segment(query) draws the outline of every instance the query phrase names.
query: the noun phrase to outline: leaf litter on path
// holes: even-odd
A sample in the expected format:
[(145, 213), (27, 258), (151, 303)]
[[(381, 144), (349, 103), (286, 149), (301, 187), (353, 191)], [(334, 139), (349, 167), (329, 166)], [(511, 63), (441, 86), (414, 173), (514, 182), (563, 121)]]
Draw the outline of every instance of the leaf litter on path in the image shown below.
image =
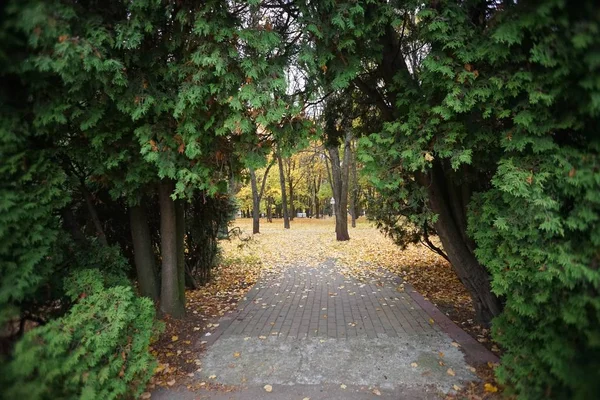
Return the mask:
[[(210, 336), (218, 326), (217, 322), (220, 317), (234, 310), (238, 302), (245, 299), (248, 289), (262, 277), (284, 271), (287, 267), (294, 266), (316, 267), (326, 262), (335, 262), (337, 269), (343, 274), (363, 282), (383, 281), (389, 272), (401, 277), (486, 347), (498, 351), (490, 339), (490, 332), (476, 324), (471, 299), (446, 260), (419, 244), (411, 245), (402, 250), (364, 219), (358, 219), (356, 228), (349, 228), (351, 241), (339, 242), (335, 239), (334, 219), (301, 219), (295, 218), (289, 230), (283, 229), (282, 221), (274, 219), (272, 224), (261, 219), (260, 234), (252, 235), (252, 219), (238, 219), (232, 222), (232, 226), (239, 227), (242, 233), (241, 237), (220, 241), (221, 263), (213, 272), (213, 279), (206, 285), (196, 290), (186, 290), (186, 301), (187, 317), (182, 320), (165, 319), (166, 329), (159, 341), (154, 344), (152, 351), (159, 358), (159, 367), (150, 384), (150, 389), (156, 385), (167, 386), (175, 379), (192, 389), (198, 388), (225, 391), (230, 391), (235, 389), (210, 382), (194, 382), (185, 378), (200, 367), (198, 362), (206, 342), (198, 340), (203, 336)], [(490, 388), (499, 389), (494, 384), (486, 383), (487, 390), (483, 391), (483, 385), (468, 384), (459, 392), (467, 394), (466, 398), (475, 400), (497, 394)], [(485, 376), (484, 381), (494, 382), (490, 367), (485, 372), (478, 367), (478, 375)], [(404, 284), (399, 284), (397, 292), (405, 292)], [(340, 284), (338, 291), (351, 290)]]

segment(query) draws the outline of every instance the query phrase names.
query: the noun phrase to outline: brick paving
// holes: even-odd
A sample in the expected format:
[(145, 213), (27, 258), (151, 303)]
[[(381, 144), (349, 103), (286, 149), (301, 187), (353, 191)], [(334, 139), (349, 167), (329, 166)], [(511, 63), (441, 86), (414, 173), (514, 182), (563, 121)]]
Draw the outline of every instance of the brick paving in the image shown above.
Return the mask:
[(262, 386), (267, 384), (273, 386), (272, 398), (288, 400), (308, 397), (315, 400), (360, 400), (373, 398), (375, 389), (381, 392), (381, 399), (409, 399), (422, 400), (439, 399), (467, 381), (477, 380), (464, 354), (475, 354), (480, 361), (493, 355), (457, 327), (398, 277), (382, 272), (376, 277), (360, 280), (344, 275), (345, 267), (336, 263), (336, 259), (329, 259), (317, 266), (295, 265), (277, 268), (257, 282), (234, 312), (221, 317), (218, 329), (200, 338), (209, 346), (201, 358), (201, 365), (188, 388), (209, 383), (222, 385), (235, 391), (226, 394), (212, 390), (192, 392), (185, 388), (156, 390), (152, 398), (188, 400), (197, 398), (247, 400), (268, 397)]
[(362, 337), (375, 338), (400, 338), (407, 335), (432, 336), (444, 335), (438, 325), (433, 322), (425, 310), (418, 305), (402, 288), (400, 279), (389, 275), (366, 282), (343, 276), (335, 267), (335, 261), (329, 261), (316, 268), (306, 267), (289, 267), (280, 274), (275, 274), (258, 282), (256, 286), (250, 291), (245, 302), (240, 305), (238, 314), (222, 334), (222, 337), (238, 336), (263, 338), (272, 336), (288, 340), (294, 340), (315, 337), (341, 339)]

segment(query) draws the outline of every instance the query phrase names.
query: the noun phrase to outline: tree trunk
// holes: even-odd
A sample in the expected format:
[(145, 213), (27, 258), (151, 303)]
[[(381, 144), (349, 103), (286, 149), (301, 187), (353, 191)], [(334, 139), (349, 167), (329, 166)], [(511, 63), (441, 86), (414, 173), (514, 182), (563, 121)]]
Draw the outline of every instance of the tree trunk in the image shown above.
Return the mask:
[(134, 257), (140, 294), (150, 298), (158, 305), (159, 300), (159, 288), (156, 275), (155, 260), (155, 256), (152, 247), (151, 235), (145, 210), (143, 206), (139, 205), (130, 208), (129, 212), (130, 216), (130, 227), (132, 238), (134, 253)]
[(290, 229), (290, 222), (287, 205), (286, 191), (285, 182), (285, 176), (283, 168), (283, 163), (280, 151), (279, 152), (279, 148), (276, 155), (279, 167), (280, 183), (282, 198), (282, 210), (284, 222), (284, 229)]
[(257, 234), (261, 232), (259, 232), (260, 202), (255, 171), (253, 168), (249, 168), (250, 172), (251, 180), (251, 185), (253, 205), (252, 213), (253, 223), (253, 234)]
[(177, 221), (175, 207), (175, 203), (171, 197), (174, 190), (174, 185), (172, 181), (164, 180), (159, 185), (160, 221), (161, 251), (162, 262), (161, 277), (161, 303), (160, 307), (162, 312), (170, 315), (175, 318), (182, 318), (185, 313), (184, 305), (181, 301), (179, 286), (178, 261), (177, 252)]
[(336, 239), (339, 241), (345, 241), (350, 239), (348, 231), (347, 211), (348, 201), (348, 185), (350, 153), (349, 148), (349, 143), (351, 139), (351, 133), (347, 132), (345, 139), (344, 148), (345, 148), (343, 165), (341, 164), (339, 154), (339, 148), (337, 145), (328, 147), (331, 163), (332, 189), (335, 202), (334, 207), (336, 222)]
[(295, 217), (296, 215), (296, 210), (294, 204), (294, 188), (292, 174), (292, 170), (293, 166), (292, 161), (290, 158), (287, 176), (287, 181), (289, 189), (289, 217), (291, 222)]
[(477, 320), (486, 326), (490, 325), (492, 318), (500, 314), (502, 310), (502, 302), (491, 292), (490, 279), (488, 272), (477, 260), (465, 239), (466, 235), (463, 231), (466, 227), (461, 227), (462, 216), (454, 214), (448, 188), (453, 182), (446, 182), (447, 178), (437, 160), (428, 175), (421, 173), (417, 174), (417, 178), (420, 184), (427, 188), (429, 203), (433, 212), (437, 214), (438, 218), (434, 226), (452, 266), (460, 280), (471, 295), (476, 313)]
[(185, 234), (186, 230), (185, 221), (185, 204), (183, 200), (175, 200), (176, 224), (177, 269), (178, 275), (179, 295), (180, 301), (185, 308), (185, 277), (186, 273), (185, 262)]
[(273, 198), (270, 196), (268, 196), (267, 201), (267, 221), (270, 223), (272, 223), (272, 208)]
[(346, 148), (351, 150), (350, 156), (350, 160), (352, 173), (352, 189), (350, 195), (350, 205), (351, 221), (351, 225), (354, 229), (356, 226), (357, 212), (358, 190), (358, 183), (357, 174), (356, 159), (352, 142), (350, 142), (350, 147)]
[(97, 237), (100, 243), (104, 246), (108, 246), (107, 239), (103, 229), (102, 224), (98, 216), (95, 206), (93, 202), (93, 198), (91, 194), (87, 188), (84, 182), (81, 182), (81, 189), (84, 195), (85, 200), (88, 211), (93, 224), (95, 228)]
[(78, 245), (83, 246), (86, 244), (86, 239), (84, 234), (82, 233), (72, 209), (69, 205), (61, 211), (62, 220), (62, 224), (64, 229), (70, 232), (72, 238)]

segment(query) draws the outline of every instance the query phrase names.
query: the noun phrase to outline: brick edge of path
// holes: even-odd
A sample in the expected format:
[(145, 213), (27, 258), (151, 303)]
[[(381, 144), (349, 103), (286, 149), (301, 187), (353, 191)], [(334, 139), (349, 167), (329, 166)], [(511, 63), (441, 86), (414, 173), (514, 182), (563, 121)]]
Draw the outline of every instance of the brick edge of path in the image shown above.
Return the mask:
[(409, 283), (404, 283), (405, 291), (418, 305), (424, 309), (427, 313), (442, 329), (447, 335), (460, 345), (466, 360), (470, 364), (474, 365), (487, 364), (488, 362), (497, 363), (501, 360), (494, 354), (457, 325), (434, 305), (419, 293)]
[[(406, 282), (403, 282), (400, 277), (394, 277), (397, 284), (404, 283), (405, 292), (419, 305), (450, 338), (459, 344), (467, 362), (472, 365), (478, 365), (490, 363), (499, 363), (500, 359), (494, 354), (462, 329), (451, 320), (433, 304), (416, 291), (413, 286)], [(237, 317), (246, 306), (252, 302), (258, 291), (253, 291), (256, 283), (249, 288), (244, 300), (238, 303), (235, 310), (223, 316), (219, 320), (219, 327), (207, 337), (201, 337), (201, 340), (205, 340), (207, 347), (215, 343)]]

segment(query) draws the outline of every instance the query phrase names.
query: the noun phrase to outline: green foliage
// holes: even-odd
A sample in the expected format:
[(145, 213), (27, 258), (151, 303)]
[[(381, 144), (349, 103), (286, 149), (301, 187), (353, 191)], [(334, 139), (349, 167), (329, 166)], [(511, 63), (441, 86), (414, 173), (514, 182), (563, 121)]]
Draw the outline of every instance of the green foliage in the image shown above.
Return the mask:
[(157, 331), (154, 321), (154, 307), (150, 299), (137, 297), (130, 286), (105, 287), (103, 276), (96, 270), (81, 270), (66, 281), (66, 291), (75, 303), (66, 315), (27, 332), (15, 349), (14, 358), (6, 368), (3, 385), (7, 398), (50, 399), (121, 399), (139, 396), (153, 373), (155, 362), (147, 349)]
[[(597, 398), (600, 366), (600, 252), (600, 145), (597, 126), (600, 115), (600, 13), (593, 1), (578, 2), (576, 7), (562, 0), (537, 2), (436, 1), (424, 6), (409, 1), (374, 5), (370, 2), (320, 2), (317, 13), (306, 7), (306, 28), (315, 30), (303, 62), (325, 88), (355, 84), (376, 107), (370, 112), (384, 122), (364, 125), (367, 133), (361, 140), (361, 159), (380, 196), (372, 210), (380, 225), (401, 244), (416, 240), (424, 233), (412, 229), (435, 223), (437, 217), (430, 209), (432, 196), (438, 196), (444, 204), (456, 207), (455, 197), (467, 193), (462, 204), (468, 208), (468, 245), (490, 273), (492, 290), (504, 299), (504, 312), (493, 323), (494, 337), (505, 350), (498, 376), (519, 399), (566, 398)], [(428, 178), (437, 175), (442, 183), (440, 192), (431, 191)], [(347, 8), (360, 5), (365, 13), (351, 14)]]

